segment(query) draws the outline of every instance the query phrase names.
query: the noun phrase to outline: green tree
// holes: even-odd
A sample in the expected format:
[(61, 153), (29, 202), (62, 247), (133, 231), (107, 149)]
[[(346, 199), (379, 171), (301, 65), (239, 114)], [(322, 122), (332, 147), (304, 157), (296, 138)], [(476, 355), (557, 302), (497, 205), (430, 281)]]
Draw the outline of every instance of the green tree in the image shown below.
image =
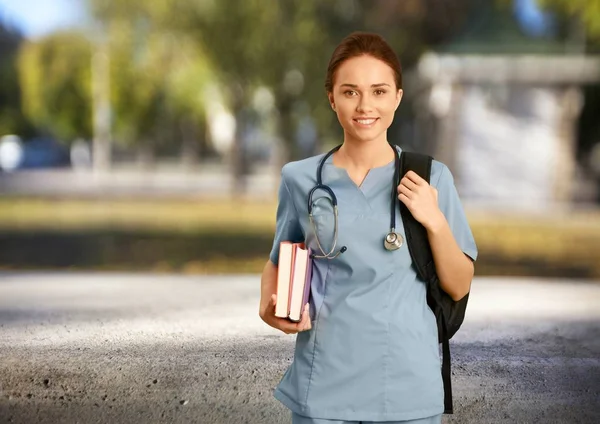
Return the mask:
[(28, 41), (23, 45), (18, 62), (20, 87), (22, 91), (23, 109), (26, 115), (41, 131), (49, 133), (68, 144), (78, 137), (90, 138), (92, 134), (90, 63), (91, 57), (90, 43), (84, 35), (72, 32), (62, 32), (50, 35), (38, 41)]
[(207, 104), (208, 88), (216, 89), (216, 75), (205, 55), (195, 43), (188, 37), (177, 37), (176, 44), (171, 51), (171, 69), (166, 75), (166, 97), (167, 107), (173, 115), (175, 128), (181, 140), (181, 153), (184, 164), (191, 165), (201, 156), (211, 149), (203, 135), (206, 131), (207, 109), (212, 106)]
[(285, 1), (281, 2), (254, 0), (243, 1), (223, 0), (216, 2), (199, 2), (180, 0), (178, 8), (172, 8), (164, 22), (175, 31), (180, 31), (193, 37), (218, 70), (224, 85), (228, 102), (238, 121), (237, 130), (230, 157), (234, 193), (244, 192), (244, 176), (249, 170), (248, 160), (242, 144), (242, 133), (245, 113), (249, 108), (255, 88), (261, 85), (269, 87), (275, 97), (275, 108), (279, 117), (278, 134), (283, 141), (281, 160), (286, 161), (295, 156), (295, 106), (298, 100), (304, 97), (317, 68), (324, 69), (319, 56), (326, 41), (325, 31), (317, 27), (316, 12), (316, 2)]
[(150, 161), (156, 148), (173, 146), (173, 140), (181, 140), (183, 159), (191, 159), (207, 147), (203, 136), (205, 124), (204, 90), (216, 78), (201, 48), (183, 33), (175, 35), (161, 22), (162, 14), (157, 12), (164, 6), (164, 2), (144, 2), (136, 0), (122, 1), (91, 1), (90, 5), (94, 16), (100, 21), (108, 39), (111, 71), (111, 101), (114, 118), (114, 131), (117, 142), (127, 146), (137, 148), (146, 163)]
[(4, 26), (0, 22), (0, 81), (3, 81), (0, 85), (0, 136), (7, 134), (17, 134), (23, 136), (31, 135), (33, 129), (31, 125), (23, 114), (21, 106), (21, 92), (18, 77), (17, 65), (18, 51), (23, 41), (22, 37), (19, 33)]
[(600, 0), (537, 0), (541, 5), (551, 10), (564, 14), (581, 22), (582, 23), (589, 38), (598, 42), (600, 41)]
[[(310, 65), (311, 47), (316, 47), (321, 38), (321, 32), (313, 26), (313, 2), (269, 2), (267, 8), (261, 0), (251, 0), (242, 2), (226, 0), (216, 2), (183, 0), (175, 1), (165, 8), (165, 2), (117, 1), (92, 1), (95, 16), (114, 28), (122, 21), (127, 28), (136, 27), (140, 21), (156, 30), (158, 34), (172, 34), (174, 40), (193, 40), (191, 49), (206, 53), (203, 61), (213, 64), (218, 71), (220, 85), (231, 109), (238, 120), (238, 134), (231, 153), (231, 159), (235, 191), (243, 190), (242, 178), (247, 169), (247, 163), (244, 159), (240, 136), (242, 117), (250, 104), (253, 91), (258, 85), (268, 85), (275, 93), (277, 110), (282, 118), (280, 130), (286, 140), (292, 140), (293, 125), (287, 122), (292, 112), (292, 97), (300, 94), (301, 90), (290, 86), (288, 74), (296, 72), (302, 75), (305, 66)], [(122, 59), (115, 66), (127, 74), (138, 75), (136, 68), (144, 53), (131, 54), (131, 46), (127, 46), (128, 40), (141, 39), (133, 34), (118, 37), (117, 45), (123, 50)], [(144, 76), (156, 75), (164, 80), (166, 73), (163, 66), (174, 58), (161, 57), (157, 63), (148, 64)], [(124, 77), (122, 82), (123, 86), (118, 88), (131, 103), (138, 103), (132, 87), (132, 78)], [(144, 122), (140, 117), (128, 119), (127, 114), (146, 112), (137, 108), (116, 110), (117, 120)], [(138, 86), (134, 88), (147, 97), (159, 86), (154, 79), (149, 86), (144, 86), (143, 79), (136, 79)], [(152, 40), (146, 35), (139, 47), (144, 52), (157, 51), (149, 47)], [(140, 104), (159, 104), (145, 98)], [(177, 101), (177, 91), (167, 90)], [(185, 106), (189, 116), (196, 111)], [(121, 98), (115, 93), (115, 103), (119, 104)], [(284, 37), (271, 36), (278, 33), (288, 34)], [(178, 46), (173, 46), (165, 52), (175, 51)], [(143, 127), (150, 130), (151, 126), (144, 124)], [(196, 66), (203, 62), (196, 60)]]
[[(274, 95), (276, 112), (279, 124), (277, 132), (282, 142), (282, 162), (300, 157), (295, 138), (297, 122), (307, 114), (318, 124), (320, 139), (339, 138), (340, 134), (334, 122), (335, 118), (328, 105), (323, 85), (328, 59), (335, 45), (347, 34), (356, 30), (369, 30), (384, 34), (400, 55), (406, 68), (410, 68), (428, 47), (444, 40), (457, 29), (465, 15), (469, 4), (469, 0), (414, 0), (403, 2), (392, 2), (385, 0), (325, 0), (317, 2), (297, 0), (278, 1), (250, 0), (241, 2), (236, 0), (185, 0), (146, 2), (139, 0), (120, 1), (112, 0), (93, 2), (95, 15), (106, 22), (121, 20), (135, 24), (141, 18), (163, 33), (190, 40), (198, 50), (202, 51), (214, 67), (231, 109), (241, 124), (249, 109), (255, 89), (259, 86), (267, 86)], [(243, 176), (248, 170), (241, 138), (242, 125), (236, 125), (238, 132), (231, 154), (234, 191), (243, 191)]]
[[(249, 102), (248, 95), (256, 84), (264, 84), (272, 89), (280, 120), (279, 133), (284, 144), (282, 161), (297, 159), (299, 154), (294, 138), (298, 106), (303, 103), (307, 104), (323, 138), (339, 135), (324, 92), (324, 81), (328, 60), (336, 44), (350, 32), (358, 30), (374, 31), (384, 35), (401, 57), (407, 70), (413, 66), (423, 52), (431, 46), (444, 41), (459, 28), (466, 15), (469, 5), (469, 0), (415, 0), (403, 2), (391, 2), (387, 0), (334, 0), (314, 2), (295, 0), (277, 2), (256, 0), (241, 2), (233, 0), (221, 0), (217, 2), (201, 2), (180, 0), (180, 8), (172, 8), (173, 13), (183, 13), (181, 29), (196, 35), (196, 39), (205, 44), (208, 55), (225, 77), (231, 90), (230, 95), (236, 112)], [(294, 75), (301, 75), (303, 83), (294, 87)]]
[(163, 39), (150, 31), (141, 20), (132, 24), (123, 20), (115, 20), (110, 23), (108, 35), (109, 42), (111, 102), (114, 118), (114, 132), (116, 140), (121, 144), (128, 147), (136, 147), (143, 161), (150, 162), (154, 151), (161, 140), (160, 135), (168, 124), (169, 116), (165, 106), (166, 87), (165, 76), (169, 62), (170, 47), (163, 44)]

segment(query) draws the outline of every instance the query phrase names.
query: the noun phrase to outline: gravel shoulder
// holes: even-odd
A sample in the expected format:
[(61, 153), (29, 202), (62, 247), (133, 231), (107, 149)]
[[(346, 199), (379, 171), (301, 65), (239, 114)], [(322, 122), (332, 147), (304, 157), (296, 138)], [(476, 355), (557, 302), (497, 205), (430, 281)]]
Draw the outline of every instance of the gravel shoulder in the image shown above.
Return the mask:
[[(248, 423), (273, 424), (290, 423), (289, 412), (272, 397), (272, 391), (292, 359), (294, 336), (283, 335), (263, 324), (257, 314), (259, 280), (257, 276), (213, 277), (132, 274), (2, 273), (0, 277), (0, 423)], [(477, 278), (473, 285), (466, 323), (452, 341), (455, 416), (445, 417), (444, 423), (600, 423), (600, 283), (561, 280)]]

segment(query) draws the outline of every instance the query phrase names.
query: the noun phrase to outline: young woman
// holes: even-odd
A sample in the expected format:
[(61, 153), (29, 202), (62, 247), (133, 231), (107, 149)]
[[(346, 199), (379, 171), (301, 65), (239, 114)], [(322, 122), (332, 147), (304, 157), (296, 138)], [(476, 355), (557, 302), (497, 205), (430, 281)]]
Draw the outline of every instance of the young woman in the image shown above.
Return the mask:
[[(384, 246), (384, 239), (390, 231), (391, 197), (398, 148), (387, 142), (387, 132), (402, 98), (402, 78), (399, 60), (388, 44), (377, 34), (353, 33), (343, 40), (333, 53), (329, 64), (325, 86), (330, 103), (344, 131), (342, 146), (325, 154), (286, 164), (282, 169), (275, 237), (271, 254), (262, 274), (260, 316), (267, 324), (288, 334), (297, 334), (294, 359), (275, 391), (274, 396), (291, 410), (293, 423), (359, 423), (374, 422), (440, 424), (444, 406), (436, 321), (426, 301), (426, 285), (415, 274), (406, 242), (394, 250)], [(398, 198), (427, 230), (437, 272), (443, 289), (457, 301), (469, 292), (477, 249), (449, 170), (444, 164), (434, 160), (429, 184), (412, 171), (404, 175), (395, 190)], [(318, 256), (314, 259), (310, 301), (300, 323), (274, 317), (279, 242), (284, 241), (304, 242)], [(400, 208), (395, 207), (396, 233), (404, 237)], [(319, 177), (328, 188), (319, 188), (310, 194)], [(332, 195), (337, 199), (337, 219)]]

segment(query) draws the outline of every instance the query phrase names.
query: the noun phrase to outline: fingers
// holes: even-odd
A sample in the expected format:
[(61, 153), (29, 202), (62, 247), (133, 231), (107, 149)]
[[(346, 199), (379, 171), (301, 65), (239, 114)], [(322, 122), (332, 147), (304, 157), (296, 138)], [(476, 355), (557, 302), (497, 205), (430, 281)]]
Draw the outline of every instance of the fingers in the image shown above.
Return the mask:
[(309, 310), (309, 306), (308, 302), (305, 306), (302, 316), (302, 320), (299, 324), (300, 330), (298, 331), (306, 331), (311, 329), (311, 323)]
[(415, 176), (419, 178), (417, 174), (410, 170), (401, 180), (397, 188), (398, 195), (400, 200), (402, 200), (401, 195), (403, 195), (408, 199), (412, 198), (413, 194), (417, 192), (420, 186), (420, 183), (410, 178), (411, 172)]
[(402, 200), (400, 197), (400, 196), (404, 196), (409, 199), (414, 195), (413, 191), (406, 186), (402, 184), (398, 186), (399, 199)]
[(286, 327), (288, 328), (289, 334), (294, 334), (300, 332), (306, 331), (311, 329), (311, 324), (309, 310), (309, 304), (307, 303), (304, 308), (302, 313), (300, 322), (294, 323), (287, 322)]
[(406, 176), (402, 178), (398, 187), (399, 188), (404, 186), (410, 190), (415, 190), (419, 188), (420, 184), (412, 180)]
[(299, 327), (300, 323), (295, 323), (287, 319), (277, 318), (278, 322), (277, 328), (287, 334), (294, 334), (299, 333), (300, 329)]
[(403, 180), (407, 179), (416, 185), (423, 185), (428, 184), (426, 180), (425, 180), (416, 173), (413, 171), (408, 171), (403, 178)]
[(408, 207), (409, 206), (410, 206), (411, 199), (407, 197), (404, 193), (401, 193), (398, 197), (400, 201)]
[(273, 306), (271, 315), (262, 319), (269, 325), (287, 334), (295, 334), (299, 332), (306, 331), (311, 329), (311, 324), (309, 310), (309, 303), (306, 304), (301, 315), (301, 320), (298, 322), (293, 322), (286, 318), (279, 318), (274, 315), (276, 300), (276, 295), (272, 295), (269, 304), (269, 309)]
[(432, 192), (434, 198), (437, 202), (437, 190), (429, 184), (417, 174), (413, 171), (408, 171), (405, 176), (401, 180), (397, 188), (398, 196), (399, 199), (408, 206), (407, 202), (417, 198), (415, 196), (427, 195), (428, 190)]

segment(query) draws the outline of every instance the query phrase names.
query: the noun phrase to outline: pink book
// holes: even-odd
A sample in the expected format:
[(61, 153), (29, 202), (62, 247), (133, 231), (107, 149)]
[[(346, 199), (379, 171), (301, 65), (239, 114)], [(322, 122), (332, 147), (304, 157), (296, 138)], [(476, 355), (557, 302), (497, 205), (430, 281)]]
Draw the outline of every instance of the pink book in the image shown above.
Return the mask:
[(289, 307), (289, 320), (296, 322), (300, 322), (304, 306), (309, 300), (311, 284), (313, 262), (311, 258), (311, 248), (306, 248), (304, 244), (298, 244), (294, 246), (294, 259)]
[(277, 284), (276, 292), (277, 298), (275, 309), (275, 317), (286, 318), (289, 316), (289, 310), (290, 292), (291, 288), (294, 262), (294, 255), (295, 251), (294, 244), (288, 241), (282, 241), (280, 244), (278, 267)]

